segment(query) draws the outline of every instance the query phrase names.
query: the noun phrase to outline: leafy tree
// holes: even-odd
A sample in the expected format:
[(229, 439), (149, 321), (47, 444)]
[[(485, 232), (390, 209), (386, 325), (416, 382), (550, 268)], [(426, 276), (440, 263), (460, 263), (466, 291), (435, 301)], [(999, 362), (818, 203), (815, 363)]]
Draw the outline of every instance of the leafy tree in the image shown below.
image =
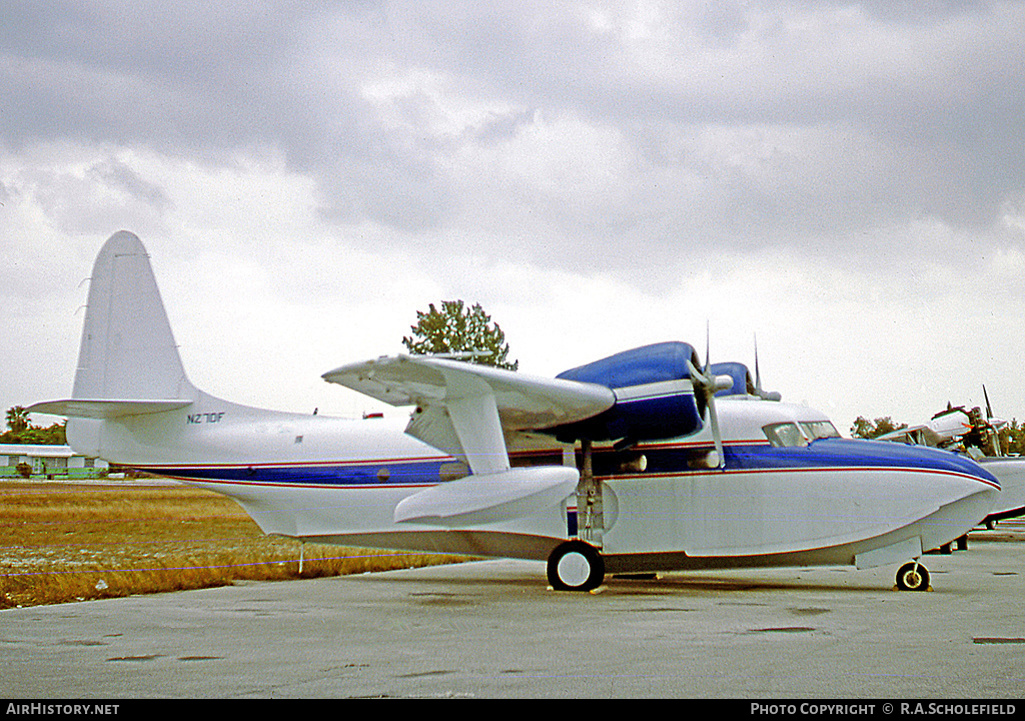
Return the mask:
[(1001, 442), (1001, 446), (1004, 452), (1011, 455), (1025, 455), (1025, 424), (1020, 424), (1015, 418), (1010, 423), (999, 431), (999, 435)]
[(428, 312), (417, 311), (417, 324), (410, 327), (414, 335), (403, 337), (403, 343), (411, 354), (429, 354), (488, 351), (490, 355), (481, 355), (467, 359), (473, 362), (513, 370), (518, 369), (518, 361), (507, 362), (509, 347), (505, 340), (505, 335), (497, 323), (492, 324), (490, 317), (478, 303), (467, 309), (462, 300), (442, 301), (440, 310), (430, 303)]
[(66, 423), (56, 423), (47, 428), (31, 425), (29, 421), (29, 414), (23, 406), (14, 406), (7, 411), (6, 417), (9, 430), (0, 435), (0, 443), (46, 445), (66, 445)]
[(901, 423), (896, 425), (889, 416), (875, 419), (874, 423), (869, 421), (863, 417), (859, 416), (852, 427), (851, 432), (852, 436), (868, 439), (873, 439), (890, 432), (906, 428), (907, 424)]

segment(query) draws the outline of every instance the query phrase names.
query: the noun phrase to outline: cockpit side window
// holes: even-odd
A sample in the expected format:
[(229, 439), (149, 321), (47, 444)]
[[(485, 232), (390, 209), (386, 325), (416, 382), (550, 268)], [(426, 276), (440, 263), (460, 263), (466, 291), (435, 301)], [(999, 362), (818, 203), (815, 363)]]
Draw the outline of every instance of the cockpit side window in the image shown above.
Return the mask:
[(789, 422), (764, 425), (763, 430), (771, 445), (775, 447), (794, 447), (805, 446), (808, 442), (804, 435), (796, 423)]

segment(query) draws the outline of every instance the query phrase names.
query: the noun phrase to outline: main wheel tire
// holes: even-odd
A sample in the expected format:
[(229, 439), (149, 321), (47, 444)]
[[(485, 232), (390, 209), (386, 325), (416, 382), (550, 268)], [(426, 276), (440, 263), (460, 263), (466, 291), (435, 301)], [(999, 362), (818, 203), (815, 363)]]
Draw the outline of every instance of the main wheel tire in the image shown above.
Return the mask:
[(603, 582), (605, 574), (604, 562), (599, 552), (592, 546), (581, 541), (569, 541), (558, 546), (550, 555), (547, 564), (547, 576), (550, 584), (555, 590), (589, 591), (599, 586)]
[(928, 589), (929, 585), (929, 574), (926, 568), (919, 563), (909, 562), (901, 567), (897, 572), (896, 581), (897, 586), (900, 590), (911, 591), (924, 591)]

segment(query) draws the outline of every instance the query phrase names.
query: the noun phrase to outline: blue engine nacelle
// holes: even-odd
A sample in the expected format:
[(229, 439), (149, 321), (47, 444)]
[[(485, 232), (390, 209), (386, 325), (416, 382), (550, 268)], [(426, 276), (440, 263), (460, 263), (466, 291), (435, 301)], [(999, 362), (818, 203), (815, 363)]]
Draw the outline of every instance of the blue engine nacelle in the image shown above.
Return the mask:
[(779, 392), (766, 392), (759, 387), (757, 379), (753, 381), (748, 366), (738, 362), (724, 362), (710, 364), (710, 373), (715, 377), (728, 376), (732, 379), (732, 387), (716, 392), (716, 397), (727, 396), (752, 396), (771, 401), (777, 401), (781, 399)]
[(681, 342), (667, 342), (633, 349), (560, 373), (557, 378), (603, 385), (613, 390), (617, 399), (614, 406), (593, 418), (551, 429), (558, 439), (565, 442), (580, 440), (600, 441), (626, 439), (630, 441), (654, 440), (688, 436), (703, 428), (704, 400), (695, 397), (690, 380), (689, 361), (699, 369), (701, 364), (692, 346)]
[(755, 395), (756, 391), (755, 384), (746, 365), (738, 362), (723, 362), (710, 364), (710, 373), (715, 376), (729, 376), (733, 381), (731, 388), (718, 391), (715, 396), (750, 395)]

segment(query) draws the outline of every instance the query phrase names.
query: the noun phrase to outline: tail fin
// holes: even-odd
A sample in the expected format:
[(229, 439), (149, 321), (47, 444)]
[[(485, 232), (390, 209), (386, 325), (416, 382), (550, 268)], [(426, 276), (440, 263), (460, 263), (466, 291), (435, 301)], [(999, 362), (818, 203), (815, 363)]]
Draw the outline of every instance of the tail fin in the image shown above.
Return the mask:
[(198, 398), (198, 392), (187, 379), (146, 252), (139, 238), (128, 231), (120, 231), (109, 238), (100, 251), (93, 268), (77, 369), (71, 399), (33, 405), (29, 411), (83, 418), (108, 419), (120, 416), (163, 411), (186, 406)]
[(128, 231), (120, 231), (109, 238), (102, 248), (94, 264), (73, 393), (75, 399), (193, 399), (194, 389), (186, 377), (146, 251), (138, 237)]

